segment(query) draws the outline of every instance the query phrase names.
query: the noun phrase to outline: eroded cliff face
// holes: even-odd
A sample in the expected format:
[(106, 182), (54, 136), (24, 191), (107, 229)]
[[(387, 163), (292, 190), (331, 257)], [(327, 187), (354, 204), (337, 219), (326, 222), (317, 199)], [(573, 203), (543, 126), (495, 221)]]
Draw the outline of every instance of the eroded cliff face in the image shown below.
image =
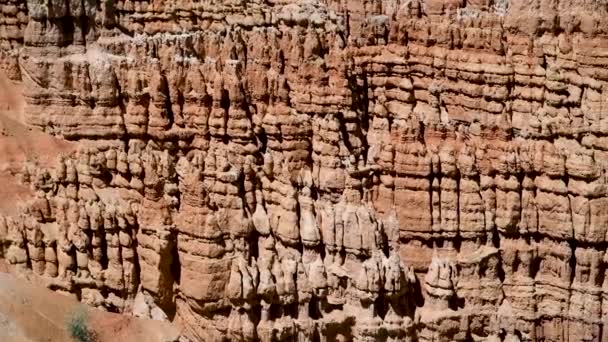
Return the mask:
[(36, 194), (17, 212), (0, 220), (1, 251), (16, 271), (45, 281), (53, 289), (75, 293), (81, 301), (114, 311), (169, 318), (183, 324), (192, 340), (276, 341), (341, 340), (372, 341), (450, 341), (491, 340), (598, 341), (608, 339), (607, 227), (608, 107), (608, 6), (596, 0), (494, 2), (487, 0), (289, 1), (184, 1), (2, 0), (0, 19), (0, 69), (24, 89), (26, 123), (76, 143), (76, 150), (60, 154), (53, 168), (30, 162), (17, 174)]

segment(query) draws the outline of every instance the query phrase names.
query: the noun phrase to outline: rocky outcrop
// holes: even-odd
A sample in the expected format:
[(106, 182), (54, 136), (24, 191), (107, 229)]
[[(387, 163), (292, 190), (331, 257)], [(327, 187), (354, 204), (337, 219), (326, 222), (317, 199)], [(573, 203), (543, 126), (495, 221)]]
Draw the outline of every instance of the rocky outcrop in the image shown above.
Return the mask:
[(4, 3), (0, 15), (0, 67), (12, 80), (23, 84), (27, 124), (77, 143), (80, 150), (61, 156), (53, 169), (29, 164), (20, 175), (36, 194), (20, 213), (0, 220), (1, 252), (17, 271), (45, 280), (50, 288), (75, 293), (82, 302), (116, 311), (165, 317), (182, 323), (192, 340), (263, 340), (452, 341), (489, 340), (598, 341), (605, 338), (608, 303), (606, 239), (608, 219), (605, 171), (608, 147), (603, 105), (607, 97), (605, 5), (599, 2), (495, 1), (245, 1), (203, 2), (121, 1), (10, 1)]

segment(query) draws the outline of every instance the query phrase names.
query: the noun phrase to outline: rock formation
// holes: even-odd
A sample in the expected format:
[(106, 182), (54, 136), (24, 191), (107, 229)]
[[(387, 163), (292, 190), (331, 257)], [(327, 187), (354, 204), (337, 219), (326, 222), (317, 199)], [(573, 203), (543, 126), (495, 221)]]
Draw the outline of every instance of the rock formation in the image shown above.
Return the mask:
[(281, 341), (598, 341), (608, 339), (608, 255), (605, 251), (608, 229), (608, 131), (604, 103), (608, 103), (608, 25), (604, 24), (608, 9), (602, 1), (485, 1), (419, 0), (325, 1), (257, 0), (180, 2), (116, 0), (98, 1), (0, 0), (0, 73), (24, 88), (26, 123), (74, 143), (78, 148), (58, 156), (55, 167), (28, 163), (18, 174), (35, 195), (23, 202), (20, 212), (0, 219), (0, 253), (15, 271), (43, 281), (52, 289), (75, 294), (82, 301), (108, 310), (178, 321), (193, 341)]

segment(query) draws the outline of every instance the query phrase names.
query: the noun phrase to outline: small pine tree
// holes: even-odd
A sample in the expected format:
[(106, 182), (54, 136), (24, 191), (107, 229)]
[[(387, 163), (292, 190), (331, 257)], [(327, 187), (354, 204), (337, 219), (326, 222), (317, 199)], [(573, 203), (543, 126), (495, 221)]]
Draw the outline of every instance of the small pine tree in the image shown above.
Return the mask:
[(69, 319), (67, 323), (67, 327), (68, 331), (75, 342), (95, 342), (96, 340), (94, 332), (88, 327), (88, 321), (86, 312), (84, 310), (80, 310), (74, 313)]

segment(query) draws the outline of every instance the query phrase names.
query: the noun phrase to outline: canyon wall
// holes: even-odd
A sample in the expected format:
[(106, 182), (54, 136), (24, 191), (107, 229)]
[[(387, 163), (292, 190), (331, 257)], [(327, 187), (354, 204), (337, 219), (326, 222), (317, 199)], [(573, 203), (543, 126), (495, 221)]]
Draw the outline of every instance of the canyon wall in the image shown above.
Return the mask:
[(15, 173), (33, 194), (17, 211), (0, 219), (0, 254), (19, 272), (58, 291), (74, 293), (82, 302), (116, 311), (179, 321), (192, 341), (276, 341), (595, 341), (608, 340), (608, 192), (606, 175), (608, 153), (608, 5), (599, 0), (343, 0), (204, 0), (200, 1), (128, 0), (0, 0), (0, 71), (23, 89), (26, 124), (74, 143), (74, 150), (57, 155), (55, 165), (45, 166), (29, 160)]

